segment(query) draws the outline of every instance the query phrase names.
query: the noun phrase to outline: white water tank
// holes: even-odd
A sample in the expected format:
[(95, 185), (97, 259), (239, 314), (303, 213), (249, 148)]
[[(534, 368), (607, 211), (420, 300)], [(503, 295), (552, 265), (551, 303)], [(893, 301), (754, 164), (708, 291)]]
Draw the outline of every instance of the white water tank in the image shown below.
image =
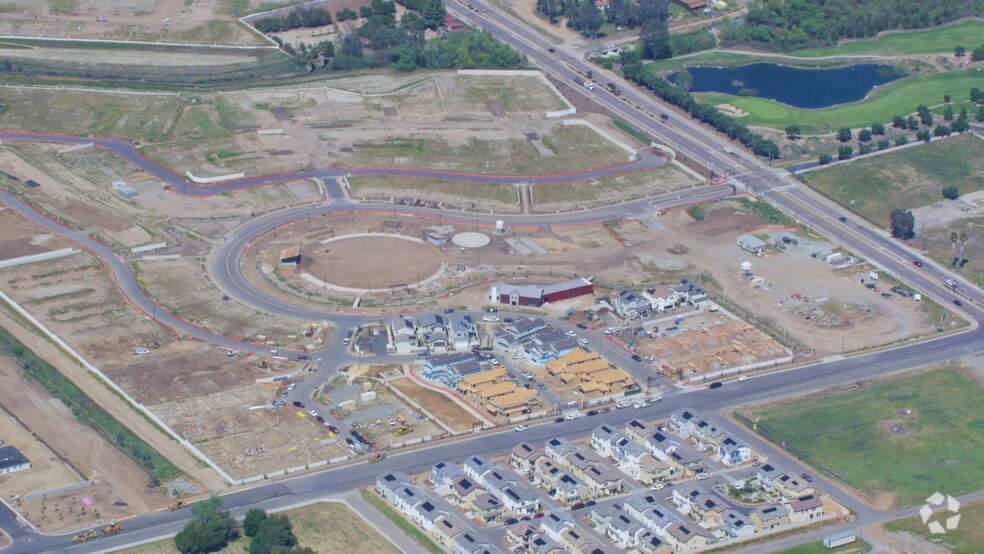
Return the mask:
[(497, 234), (502, 234), (505, 232), (504, 221), (502, 220), (497, 220), (495, 225), (495, 229)]
[(751, 270), (752, 264), (748, 261), (743, 261), (740, 266), (743, 273), (744, 272), (748, 272)]

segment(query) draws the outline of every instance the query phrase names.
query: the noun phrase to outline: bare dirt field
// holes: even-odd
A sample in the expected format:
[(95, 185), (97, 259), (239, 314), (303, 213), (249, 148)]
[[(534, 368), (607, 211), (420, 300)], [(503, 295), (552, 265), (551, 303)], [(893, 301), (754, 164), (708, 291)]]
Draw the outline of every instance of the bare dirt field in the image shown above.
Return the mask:
[(52, 235), (39, 233), (38, 228), (20, 218), (17, 214), (0, 207), (0, 250), (0, 259), (8, 259), (31, 255), (39, 253), (62, 249), (70, 246), (70, 244)]
[(451, 401), (441, 393), (422, 387), (408, 378), (401, 378), (389, 381), (390, 385), (396, 388), (418, 403), (457, 432), (470, 430), (476, 421), (475, 417), (467, 411)]
[[(159, 508), (169, 500), (149, 483), (146, 472), (91, 428), (77, 421), (70, 409), (60, 401), (52, 398), (41, 385), (24, 381), (19, 367), (11, 360), (0, 357), (0, 412), (0, 432), (6, 444), (15, 445), (32, 463), (32, 468), (0, 478), (0, 495), (46, 533), (78, 528)], [(44, 498), (27, 498), (31, 493), (40, 493), (79, 483), (92, 479), (93, 485), (70, 492), (51, 494)]]
[[(238, 24), (228, 8), (228, 4), (219, 0), (200, 0), (192, 2), (174, 0), (9, 0), (0, 19), (0, 34), (31, 37), (146, 41), (203, 44), (256, 45), (267, 44), (260, 37)], [(107, 21), (96, 21), (103, 17)]]
[[(412, 282), (413, 278), (408, 279), (406, 268), (413, 268), (414, 273), (426, 278), (438, 272), (443, 265), (438, 251), (426, 243), (398, 238), (354, 236), (321, 244), (316, 243), (302, 250), (302, 260), (296, 270), (308, 273), (329, 283), (352, 288), (373, 288), (370, 283), (375, 282), (376, 288), (395, 283)], [(270, 247), (275, 249), (279, 244), (271, 243)], [(280, 252), (270, 252), (276, 256)]]
[(214, 461), (235, 478), (245, 478), (287, 468), (303, 467), (307, 464), (344, 455), (344, 443), (329, 437), (328, 432), (305, 412), (291, 406), (271, 407), (270, 402), (279, 395), (279, 387), (261, 384), (251, 384), (202, 395), (182, 398), (154, 406), (154, 411), (183, 437), (193, 442)]
[(401, 202), (409, 204), (420, 202), (439, 203), (442, 208), (475, 211), (493, 211), (497, 213), (516, 213), (520, 212), (518, 186), (511, 183), (466, 183), (444, 180), (383, 177), (354, 176), (347, 178), (353, 197), (362, 200), (376, 200)]
[[(275, 346), (304, 349), (315, 348), (324, 341), (329, 328), (320, 322), (303, 322), (263, 313), (232, 300), (223, 300), (223, 293), (206, 280), (202, 272), (202, 259), (195, 257), (176, 259), (140, 261), (136, 263), (138, 276), (147, 293), (164, 307), (176, 315), (218, 333), (248, 341)], [(309, 337), (304, 335), (310, 324), (318, 325), (318, 333)]]
[(697, 180), (687, 173), (672, 165), (668, 165), (658, 169), (647, 171), (633, 171), (597, 179), (592, 179), (574, 183), (554, 184), (541, 184), (533, 186), (533, 203), (537, 211), (568, 210), (610, 204), (614, 202), (625, 201), (675, 190), (699, 184)]

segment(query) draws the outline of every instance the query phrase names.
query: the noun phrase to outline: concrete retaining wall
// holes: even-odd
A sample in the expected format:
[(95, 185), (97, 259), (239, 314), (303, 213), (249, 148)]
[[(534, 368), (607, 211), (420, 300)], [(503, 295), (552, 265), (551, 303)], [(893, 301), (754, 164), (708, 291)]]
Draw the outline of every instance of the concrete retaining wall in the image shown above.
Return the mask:
[(63, 249), (24, 256), (4, 260), (0, 260), (0, 268), (12, 267), (13, 266), (58, 258), (71, 255), (79, 252), (79, 249), (69, 247)]
[(49, 490), (31, 493), (24, 496), (24, 501), (30, 501), (50, 495), (55, 495), (73, 491), (88, 487), (92, 485), (94, 481), (88, 480), (86, 481)]
[(167, 248), (167, 242), (161, 242), (137, 247), (131, 249), (131, 254), (136, 255), (154, 251), (159, 250), (163, 250)]

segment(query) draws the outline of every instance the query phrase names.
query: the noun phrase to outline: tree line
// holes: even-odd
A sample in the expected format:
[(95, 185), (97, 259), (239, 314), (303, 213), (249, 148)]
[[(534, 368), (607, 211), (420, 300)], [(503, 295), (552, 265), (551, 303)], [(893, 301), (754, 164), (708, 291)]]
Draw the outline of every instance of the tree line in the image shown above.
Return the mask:
[(949, 0), (942, 2), (913, 2), (909, 0), (881, 0), (877, 2), (866, 0), (842, 0), (835, 2), (812, 0), (758, 0), (751, 3), (748, 12), (741, 23), (731, 20), (722, 23), (720, 37), (721, 43), (725, 45), (745, 44), (783, 51), (834, 45), (840, 40), (872, 37), (881, 31), (899, 29), (918, 29), (936, 26), (973, 14), (984, 13), (984, 3), (980, 0)]
[(780, 159), (780, 149), (774, 142), (748, 129), (748, 127), (733, 118), (722, 113), (712, 105), (701, 102), (685, 90), (650, 71), (644, 70), (637, 50), (623, 53), (623, 72), (625, 77), (649, 89), (662, 99), (687, 111), (693, 118), (711, 126), (751, 149), (756, 155), (772, 159)]
[(250, 509), (245, 515), (241, 531), (235, 520), (227, 510), (222, 510), (222, 499), (214, 495), (207, 499), (193, 504), (191, 508), (192, 517), (186, 525), (174, 538), (175, 547), (182, 554), (206, 554), (223, 550), (228, 544), (240, 537), (240, 532), (251, 540), (245, 550), (249, 554), (315, 554), (311, 548), (299, 546), (290, 521), (286, 515), (269, 515), (262, 509)]

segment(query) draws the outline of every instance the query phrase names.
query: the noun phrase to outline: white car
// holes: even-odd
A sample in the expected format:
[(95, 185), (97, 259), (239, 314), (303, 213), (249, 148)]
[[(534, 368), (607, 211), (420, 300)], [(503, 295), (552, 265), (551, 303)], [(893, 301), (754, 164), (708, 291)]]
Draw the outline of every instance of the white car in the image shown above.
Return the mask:
[(347, 338), (344, 338), (342, 342), (343, 346), (345, 346), (349, 345), (350, 341), (350, 338), (346, 337)]
[(522, 432), (528, 430), (530, 427), (527, 425), (519, 425), (514, 428), (515, 433), (516, 432)]
[(710, 474), (706, 472), (701, 472), (696, 475), (697, 480), (706, 480), (710, 478)]
[(661, 482), (657, 481), (659, 482), (654, 482), (651, 487), (651, 490), (662, 490), (667, 485), (663, 482)]
[(311, 409), (313, 410), (309, 410), (309, 414), (313, 417), (317, 417), (318, 415), (318, 414), (315, 410)]
[(588, 339), (584, 338), (582, 338), (577, 341), (582, 345), (588, 345), (589, 343)]
[(287, 390), (289, 391), (293, 391), (296, 387), (297, 385), (294, 383), (292, 383), (288, 385)]
[(746, 375), (742, 375), (738, 377), (738, 381), (741, 382), (746, 381), (750, 378)]
[(619, 401), (616, 405), (616, 409), (621, 409), (628, 408), (632, 406), (632, 402), (627, 400), (621, 400), (623, 401)]
[(565, 415), (565, 419), (568, 420), (574, 420), (581, 416), (579, 412), (570, 412)]
[(392, 418), (388, 418), (387, 421), (388, 425), (393, 426), (395, 426), (397, 422), (396, 421), (396, 420)]
[(575, 337), (576, 335), (576, 333), (572, 330), (569, 330), (565, 331), (565, 334), (570, 337)]

